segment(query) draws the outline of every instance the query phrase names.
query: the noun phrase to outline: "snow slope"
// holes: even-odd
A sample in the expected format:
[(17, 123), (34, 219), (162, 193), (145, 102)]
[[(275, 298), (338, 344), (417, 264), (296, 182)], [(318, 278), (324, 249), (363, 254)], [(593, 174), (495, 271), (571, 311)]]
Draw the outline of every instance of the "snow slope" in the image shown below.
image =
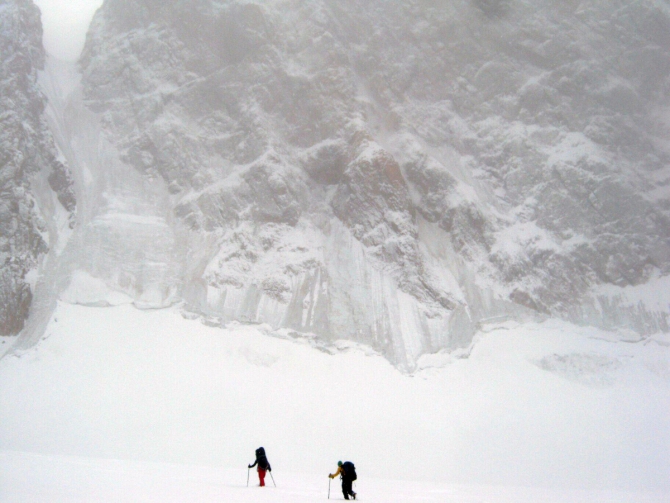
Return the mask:
[[(246, 470), (159, 463), (147, 463), (55, 456), (48, 456), (9, 452), (0, 452), (0, 463), (4, 468), (0, 475), (0, 482), (5, 491), (0, 493), (1, 501), (48, 501), (58, 503), (62, 501), (147, 502), (245, 502), (304, 503), (328, 500), (328, 479), (324, 475), (294, 474), (278, 473), (274, 475), (277, 487), (257, 488), (257, 481), (250, 479), (249, 487), (246, 486)], [(667, 494), (660, 492), (637, 492), (610, 490), (565, 490), (494, 486), (472, 486), (431, 482), (413, 482), (367, 478), (356, 482), (357, 500), (391, 503), (411, 502), (473, 503), (478, 502), (519, 503), (634, 503), (655, 503), (667, 500)], [(330, 489), (330, 499), (343, 501), (338, 482), (333, 480)]]
[[(554, 321), (540, 324), (501, 324), (482, 327), (468, 351), (423, 356), (414, 375), (403, 374), (370, 348), (341, 340), (328, 346), (309, 338), (292, 338), (287, 331), (272, 332), (268, 326), (230, 325), (224, 330), (182, 316), (180, 308), (140, 311), (128, 304), (104, 309), (60, 303), (40, 344), (19, 356), (9, 355), (0, 361), (0, 501), (43, 501), (46, 493), (51, 501), (265, 501), (311, 501), (325, 498), (326, 477), (338, 459), (353, 459), (360, 474), (359, 491), (371, 501), (443, 501), (667, 501), (670, 496), (670, 413), (670, 341), (662, 336), (626, 344), (619, 335)], [(259, 445), (265, 445), (280, 487), (274, 495), (257, 499), (244, 489), (246, 465)], [(385, 483), (389, 479), (414, 480), (406, 497), (399, 498), (401, 483)]]

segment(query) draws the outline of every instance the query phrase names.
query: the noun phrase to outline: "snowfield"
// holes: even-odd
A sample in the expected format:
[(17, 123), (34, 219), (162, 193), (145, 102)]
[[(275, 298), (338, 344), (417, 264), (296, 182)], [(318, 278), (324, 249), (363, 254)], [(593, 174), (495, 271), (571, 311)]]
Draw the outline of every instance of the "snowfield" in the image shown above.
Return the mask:
[[(2, 500), (16, 502), (77, 502), (210, 502), (297, 502), (302, 503), (328, 501), (328, 477), (308, 474), (275, 474), (276, 487), (259, 488), (253, 478), (246, 487), (246, 470), (170, 464), (148, 463), (68, 457), (46, 456), (2, 451), (0, 458), (4, 469), (0, 476), (3, 485)], [(432, 482), (401, 481), (368, 478), (356, 482), (354, 490), (358, 492), (357, 500), (390, 503), (399, 502), (484, 503), (567, 503), (647, 503), (667, 501), (667, 495), (660, 492), (634, 492), (610, 490), (561, 490), (542, 488), (467, 485)], [(332, 480), (330, 488), (330, 499), (344, 501), (339, 488), (339, 480)]]
[[(362, 501), (529, 502), (658, 502), (670, 500), (670, 342), (664, 335), (643, 340), (555, 321), (523, 325), (507, 322), (482, 326), (469, 350), (459, 354), (440, 353), (423, 357), (414, 375), (402, 374), (368, 347), (341, 340), (330, 345), (270, 329), (265, 325), (211, 327), (181, 312), (181, 307), (142, 311), (127, 305), (103, 308), (85, 307), (60, 302), (39, 345), (17, 356), (9, 352), (0, 362), (0, 501), (262, 501), (320, 501), (327, 498), (328, 477), (340, 459), (353, 460), (360, 476), (355, 488)], [(266, 447), (277, 487), (258, 488), (254, 471), (246, 488), (246, 467), (258, 445)], [(331, 499), (342, 499), (337, 479), (331, 484)]]

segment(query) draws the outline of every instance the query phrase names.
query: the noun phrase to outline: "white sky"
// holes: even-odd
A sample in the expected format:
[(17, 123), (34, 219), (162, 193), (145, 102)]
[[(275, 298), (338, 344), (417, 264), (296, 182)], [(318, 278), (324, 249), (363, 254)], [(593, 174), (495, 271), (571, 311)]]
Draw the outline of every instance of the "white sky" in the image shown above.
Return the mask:
[(34, 0), (35, 4), (42, 10), (42, 21), (44, 29), (44, 45), (48, 53), (60, 59), (71, 61), (77, 60), (83, 47), (87, 30), (93, 15), (104, 0)]

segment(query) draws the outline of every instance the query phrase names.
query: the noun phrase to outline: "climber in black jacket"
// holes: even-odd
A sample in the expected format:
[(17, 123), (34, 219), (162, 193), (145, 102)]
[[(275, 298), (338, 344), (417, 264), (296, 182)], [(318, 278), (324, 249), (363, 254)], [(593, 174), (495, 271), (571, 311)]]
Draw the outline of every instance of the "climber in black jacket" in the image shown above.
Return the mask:
[(257, 471), (259, 476), (260, 486), (264, 488), (265, 484), (264, 479), (267, 471), (271, 471), (271, 467), (268, 461), (263, 447), (259, 447), (255, 452), (256, 456), (256, 460), (252, 465), (248, 465), (248, 468), (251, 468), (257, 465)]

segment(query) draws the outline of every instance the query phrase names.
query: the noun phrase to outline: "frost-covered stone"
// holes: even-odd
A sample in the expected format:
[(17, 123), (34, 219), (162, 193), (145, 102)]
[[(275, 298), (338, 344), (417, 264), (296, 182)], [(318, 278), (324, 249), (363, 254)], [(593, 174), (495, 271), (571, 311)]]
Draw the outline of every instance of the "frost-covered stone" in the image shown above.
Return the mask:
[[(117, 152), (114, 167), (130, 167), (153, 187), (164, 187), (159, 210), (169, 225), (171, 236), (158, 256), (176, 256), (180, 266), (150, 281), (168, 291), (176, 287), (191, 309), (225, 320), (264, 322), (329, 339), (345, 338), (371, 344), (401, 366), (411, 368), (422, 353), (467, 346), (478, 322), (492, 317), (549, 315), (606, 326), (629, 326), (644, 334), (668, 329), (668, 306), (633, 305), (623, 290), (670, 274), (670, 100), (670, 7), (659, 1), (564, 2), (515, 0), (434, 3), (345, 0), (200, 1), (107, 0), (93, 20), (81, 62), (84, 103), (98, 118), (103, 136)], [(103, 274), (114, 261), (103, 266), (87, 265), (89, 275)], [(126, 295), (139, 295), (143, 281), (135, 272), (135, 293), (118, 286)], [(602, 295), (603, 284), (622, 292)]]
[[(45, 54), (42, 45), (42, 29), (39, 9), (29, 0), (1, 0), (0, 5), (0, 321), (0, 335), (14, 335), (20, 332), (29, 313), (33, 298), (37, 269), (56, 237), (50, 234), (51, 213), (47, 206), (59, 203), (67, 214), (69, 228), (73, 228), (76, 204), (71, 173), (61, 161), (44, 117), (45, 98), (37, 86), (37, 74), (44, 66)], [(51, 202), (53, 194), (58, 202)]]

